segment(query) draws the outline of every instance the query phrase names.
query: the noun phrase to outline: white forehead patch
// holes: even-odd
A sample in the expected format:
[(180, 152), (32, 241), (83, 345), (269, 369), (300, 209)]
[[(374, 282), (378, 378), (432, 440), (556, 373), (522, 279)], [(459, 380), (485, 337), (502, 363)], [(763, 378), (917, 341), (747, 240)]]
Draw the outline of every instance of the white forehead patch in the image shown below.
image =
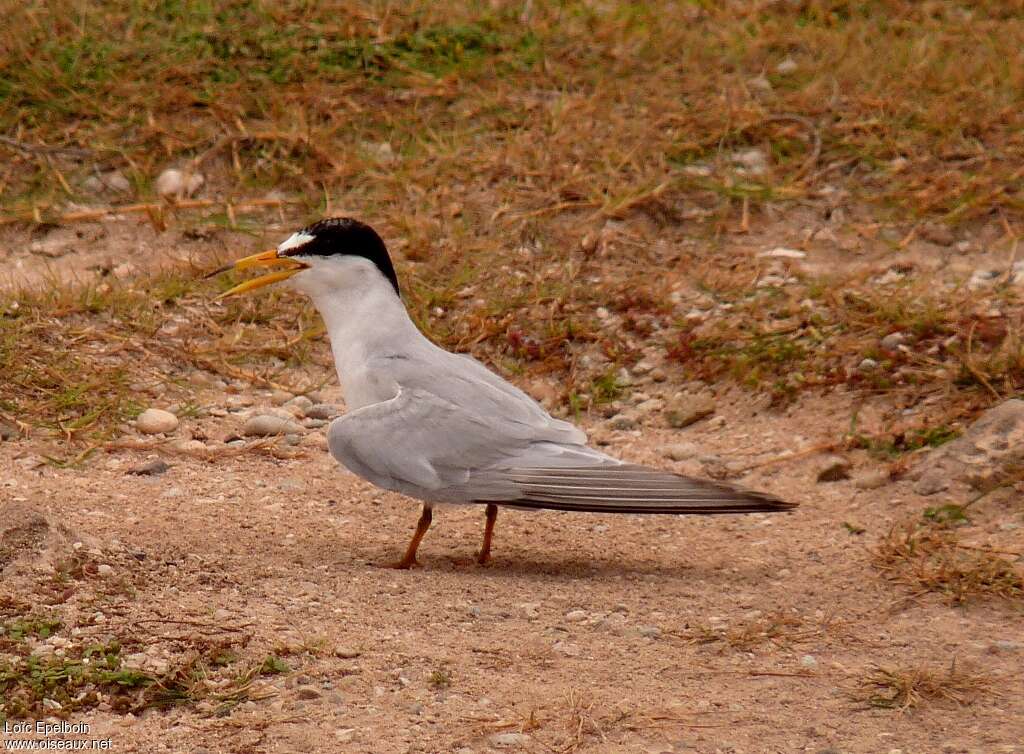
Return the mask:
[(288, 238), (277, 247), (278, 252), (281, 253), (298, 248), (312, 241), (315, 237), (307, 233), (300, 232), (296, 232)]

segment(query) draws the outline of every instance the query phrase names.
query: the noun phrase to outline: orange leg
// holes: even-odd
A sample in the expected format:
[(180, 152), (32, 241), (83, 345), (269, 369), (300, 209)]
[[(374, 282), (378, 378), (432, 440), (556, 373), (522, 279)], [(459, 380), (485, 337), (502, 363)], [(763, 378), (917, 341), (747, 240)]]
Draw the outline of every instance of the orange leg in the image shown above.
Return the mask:
[(483, 543), (477, 560), (480, 565), (486, 565), (490, 558), (490, 553), (494, 527), (496, 521), (498, 510), (498, 506), (489, 503), (486, 507), (486, 517)]
[(404, 570), (419, 566), (416, 557), (417, 550), (420, 543), (427, 531), (432, 521), (432, 508), (428, 505), (424, 505), (414, 534), (402, 559), (389, 567)]

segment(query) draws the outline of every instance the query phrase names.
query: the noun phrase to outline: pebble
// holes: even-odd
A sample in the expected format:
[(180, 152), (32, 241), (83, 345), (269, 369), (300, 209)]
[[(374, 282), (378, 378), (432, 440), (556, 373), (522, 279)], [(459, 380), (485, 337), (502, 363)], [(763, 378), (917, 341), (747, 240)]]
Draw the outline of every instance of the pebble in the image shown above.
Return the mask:
[(675, 461), (681, 461), (693, 458), (700, 454), (700, 450), (696, 444), (687, 442), (670, 444), (664, 447), (662, 452), (665, 457)]
[(812, 655), (808, 654), (803, 656), (802, 656), (800, 661), (802, 666), (806, 668), (815, 668), (818, 664), (817, 659)]
[(665, 382), (668, 378), (667, 374), (664, 369), (658, 368), (653, 368), (649, 374), (649, 376), (654, 382), (659, 383)]
[(308, 415), (309, 410), (314, 406), (313, 402), (305, 396), (300, 395), (289, 400), (283, 404), (284, 408), (297, 411), (299, 415), (304, 417)]
[(235, 409), (249, 407), (254, 405), (255, 401), (251, 396), (243, 394), (236, 395), (229, 395), (224, 404), (230, 409)]
[(179, 425), (179, 420), (173, 413), (159, 409), (151, 408), (142, 412), (137, 418), (135, 424), (137, 430), (144, 434), (156, 434), (173, 432)]
[(305, 429), (295, 422), (276, 416), (263, 414), (250, 417), (244, 424), (242, 430), (243, 435), (247, 436), (264, 437), (282, 435), (298, 435)]
[(666, 419), (670, 427), (679, 429), (689, 426), (702, 419), (712, 415), (715, 411), (715, 401), (707, 395), (682, 395), (674, 398), (668, 403), (666, 411)]
[(879, 365), (877, 361), (873, 359), (869, 358), (864, 358), (858, 365), (857, 369), (862, 372), (869, 372), (875, 370)]
[(489, 740), (492, 745), (502, 747), (507, 747), (524, 746), (529, 744), (531, 739), (528, 735), (521, 733), (499, 733), (491, 736)]
[(945, 471), (939, 468), (934, 468), (925, 472), (915, 484), (914, 490), (918, 495), (927, 496), (933, 495), (948, 489), (949, 485), (949, 479)]
[(342, 729), (336, 730), (334, 735), (338, 742), (343, 743), (351, 742), (355, 739), (356, 729), (352, 728)]
[(274, 405), (280, 406), (286, 403), (296, 396), (292, 393), (282, 390), (275, 389), (271, 393), (270, 398), (270, 402)]
[(805, 259), (807, 255), (805, 252), (784, 247), (776, 247), (770, 250), (763, 251), (757, 254), (757, 258), (790, 259)]
[(194, 195), (206, 181), (201, 173), (170, 168), (163, 171), (157, 178), (154, 185), (156, 191), (161, 197), (170, 198), (180, 198)]
[(636, 419), (626, 414), (617, 414), (606, 421), (605, 425), (608, 429), (625, 431), (636, 429), (638, 425)]
[(740, 167), (745, 172), (751, 175), (761, 175), (767, 172), (768, 168), (768, 160), (764, 151), (757, 148), (735, 152), (731, 156), (732, 162)]
[(361, 655), (360, 651), (351, 647), (339, 646), (334, 649), (334, 655), (339, 658), (346, 659), (352, 659), (357, 658)]
[(798, 68), (797, 62), (791, 57), (787, 57), (778, 63), (776, 67), (776, 72), (781, 75), (787, 75), (795, 72)]
[(588, 616), (586, 611), (577, 609), (568, 612), (565, 616), (565, 621), (573, 623), (585, 621)]
[(642, 636), (647, 638), (656, 639), (660, 638), (662, 634), (661, 629), (656, 626), (647, 625), (638, 627), (638, 633)]
[(321, 698), (321, 693), (311, 686), (301, 686), (297, 692), (297, 698), (305, 700), (311, 700)]
[(308, 419), (327, 421), (336, 417), (341, 414), (340, 408), (332, 404), (320, 403), (311, 405), (305, 414)]
[(817, 483), (834, 482), (849, 479), (850, 475), (851, 465), (849, 461), (840, 456), (830, 456), (826, 459), (825, 464), (817, 476)]
[(896, 351), (900, 345), (904, 344), (908, 339), (907, 335), (901, 332), (894, 332), (882, 338), (880, 344), (883, 349), (890, 351)]
[(104, 173), (90, 176), (84, 180), (82, 185), (84, 189), (92, 193), (101, 193), (106, 190), (122, 193), (128, 193), (131, 189), (130, 181), (118, 169)]
[(97, 568), (98, 574), (102, 577), (110, 577), (113, 573), (113, 568), (108, 564), (100, 564)]
[(317, 429), (325, 426), (329, 423), (323, 420), (307, 418), (302, 420), (301, 425), (309, 429)]
[(880, 488), (890, 483), (891, 479), (889, 472), (882, 470), (873, 470), (858, 475), (854, 478), (853, 483), (856, 488), (866, 490)]
[(126, 473), (130, 475), (149, 476), (155, 476), (165, 473), (171, 466), (161, 459), (157, 458), (146, 462), (142, 464), (129, 469)]
[(179, 453), (202, 453), (206, 451), (206, 446), (202, 441), (196, 440), (184, 440), (177, 442), (172, 446), (173, 450)]

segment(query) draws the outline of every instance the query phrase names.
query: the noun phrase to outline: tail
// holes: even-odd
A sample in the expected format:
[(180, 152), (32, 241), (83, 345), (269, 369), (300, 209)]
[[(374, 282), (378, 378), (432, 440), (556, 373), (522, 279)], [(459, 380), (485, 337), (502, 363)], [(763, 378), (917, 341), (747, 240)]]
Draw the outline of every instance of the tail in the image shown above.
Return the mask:
[(503, 474), (504, 480), (520, 491), (516, 499), (499, 501), (503, 504), (526, 509), (543, 509), (586, 512), (646, 514), (721, 514), (777, 512), (793, 510), (797, 506), (768, 494), (630, 464), (616, 464), (585, 467), (545, 467), (510, 469)]

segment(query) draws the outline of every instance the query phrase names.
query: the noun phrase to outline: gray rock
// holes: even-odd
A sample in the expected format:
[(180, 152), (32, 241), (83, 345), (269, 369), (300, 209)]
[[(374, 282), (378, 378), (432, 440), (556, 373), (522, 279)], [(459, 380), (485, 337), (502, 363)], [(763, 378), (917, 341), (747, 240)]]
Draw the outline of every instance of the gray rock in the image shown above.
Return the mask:
[(577, 609), (568, 612), (565, 616), (565, 621), (572, 623), (583, 622), (588, 616), (587, 611)]
[(162, 197), (172, 199), (192, 196), (200, 189), (205, 182), (205, 178), (201, 173), (190, 171), (185, 171), (172, 168), (163, 171), (157, 178), (154, 184), (157, 193)]
[(293, 398), (283, 404), (283, 408), (291, 410), (298, 416), (303, 417), (308, 416), (308, 412), (314, 405), (310, 399), (301, 395)]
[(323, 420), (317, 419), (306, 418), (301, 421), (303, 426), (309, 429), (317, 429), (325, 426), (329, 423)]
[(149, 476), (156, 476), (164, 473), (171, 467), (163, 459), (156, 458), (129, 469), (126, 473), (130, 475)]
[(296, 422), (276, 416), (263, 414), (250, 417), (243, 426), (242, 431), (243, 435), (253, 437), (263, 437), (292, 434), (297, 435), (303, 432), (304, 428)]
[(802, 666), (806, 668), (812, 668), (817, 667), (818, 663), (817, 659), (813, 655), (807, 654), (802, 656), (800, 661)]
[(817, 483), (834, 482), (849, 479), (850, 475), (851, 465), (849, 461), (840, 456), (829, 456), (826, 460), (824, 465), (817, 475)]
[(606, 421), (605, 426), (610, 429), (623, 431), (637, 429), (637, 419), (626, 414), (617, 414)]
[(921, 494), (935, 494), (921, 489), (939, 491), (946, 488), (938, 486), (945, 480), (947, 488), (950, 480), (965, 483), (977, 489), (990, 489), (1002, 479), (1024, 465), (1024, 399), (1011, 399), (985, 412), (958, 438), (929, 453), (913, 470), (912, 477), (917, 479), (919, 487), (914, 488)]
[(275, 390), (270, 394), (270, 400), (273, 405), (279, 406), (286, 403), (296, 396), (292, 393), (282, 390)]
[(668, 403), (665, 415), (669, 426), (675, 428), (684, 428), (696, 422), (713, 414), (715, 410), (715, 401), (707, 395), (689, 395), (685, 394), (674, 398)]
[(864, 358), (858, 365), (857, 369), (862, 372), (869, 372), (873, 371), (878, 368), (879, 365), (877, 361), (871, 358)]
[(665, 446), (662, 451), (663, 455), (668, 458), (675, 461), (682, 461), (691, 459), (699, 455), (701, 451), (696, 444), (687, 442), (676, 443)]
[(904, 344), (908, 340), (908, 336), (901, 332), (894, 332), (882, 338), (879, 345), (884, 349), (890, 351), (896, 351), (900, 345)]
[(864, 490), (875, 489), (882, 487), (890, 483), (891, 479), (890, 475), (887, 471), (881, 470), (873, 470), (858, 475), (854, 478), (853, 483), (856, 488)]
[(918, 494), (924, 496), (928, 496), (936, 494), (949, 488), (950, 484), (949, 478), (944, 470), (940, 468), (933, 468), (924, 473), (917, 481), (914, 487), (914, 491)]
[(297, 692), (297, 698), (305, 700), (311, 700), (320, 698), (322, 693), (310, 686), (301, 686)]
[(155, 434), (172, 432), (177, 429), (179, 422), (178, 418), (172, 413), (159, 409), (150, 408), (142, 412), (137, 418), (135, 424), (137, 430), (144, 434)]
[(305, 414), (308, 419), (322, 420), (327, 421), (341, 415), (341, 410), (333, 404), (319, 403), (313, 405), (307, 410)]

